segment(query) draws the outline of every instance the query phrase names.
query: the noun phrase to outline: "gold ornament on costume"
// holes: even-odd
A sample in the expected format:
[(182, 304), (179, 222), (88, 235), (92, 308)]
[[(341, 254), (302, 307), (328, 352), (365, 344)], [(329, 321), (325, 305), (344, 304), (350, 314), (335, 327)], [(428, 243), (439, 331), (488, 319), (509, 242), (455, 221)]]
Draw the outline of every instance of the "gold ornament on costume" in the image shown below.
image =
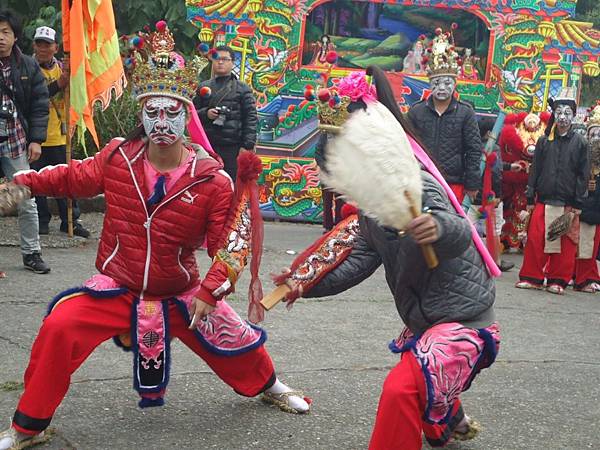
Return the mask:
[[(430, 79), (435, 77), (446, 76), (457, 77), (460, 73), (460, 61), (459, 56), (455, 49), (454, 39), (452, 31), (444, 32), (440, 27), (435, 30), (436, 35), (430, 43), (422, 62), (426, 65), (426, 72)], [(456, 29), (456, 25), (452, 23), (452, 29)]]
[(338, 133), (341, 129), (341, 128), (348, 118), (349, 114), (347, 108), (350, 103), (350, 97), (336, 97), (337, 93), (335, 93), (331, 98), (334, 102), (324, 101), (318, 101), (318, 113), (319, 121), (318, 128), (322, 130), (334, 133)]
[(138, 100), (155, 95), (172, 97), (191, 105), (199, 84), (199, 75), (209, 63), (207, 58), (195, 56), (186, 64), (184, 58), (174, 51), (175, 45), (172, 33), (171, 33), (165, 21), (159, 21), (156, 25), (156, 31), (149, 34), (145, 40), (138, 40), (138, 45), (135, 52), (135, 65), (133, 71), (133, 86), (134, 94)]

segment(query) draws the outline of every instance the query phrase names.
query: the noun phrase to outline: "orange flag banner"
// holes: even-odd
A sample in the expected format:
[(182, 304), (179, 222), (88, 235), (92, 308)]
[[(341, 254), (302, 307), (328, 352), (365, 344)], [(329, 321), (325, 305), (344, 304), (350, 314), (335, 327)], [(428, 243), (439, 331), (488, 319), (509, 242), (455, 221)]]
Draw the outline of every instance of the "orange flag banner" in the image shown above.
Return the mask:
[(117, 98), (122, 94), (127, 83), (120, 55), (118, 37), (111, 0), (62, 0), (63, 49), (70, 55), (70, 99), (69, 126), (71, 134), (77, 127), (79, 140), (82, 143), (85, 130), (89, 131), (98, 147), (99, 143), (93, 120), (93, 105), (99, 101), (103, 110), (107, 107), (112, 97)]

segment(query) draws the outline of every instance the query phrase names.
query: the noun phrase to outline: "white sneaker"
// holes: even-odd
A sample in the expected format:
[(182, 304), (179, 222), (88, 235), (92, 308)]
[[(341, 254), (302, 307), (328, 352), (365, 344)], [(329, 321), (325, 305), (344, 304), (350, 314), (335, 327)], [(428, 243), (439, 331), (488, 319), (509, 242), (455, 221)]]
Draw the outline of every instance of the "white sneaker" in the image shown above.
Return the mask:
[(36, 435), (30, 436), (19, 433), (12, 427), (8, 428), (10, 429), (0, 432), (0, 450), (22, 450), (46, 441), (50, 438), (43, 432)]

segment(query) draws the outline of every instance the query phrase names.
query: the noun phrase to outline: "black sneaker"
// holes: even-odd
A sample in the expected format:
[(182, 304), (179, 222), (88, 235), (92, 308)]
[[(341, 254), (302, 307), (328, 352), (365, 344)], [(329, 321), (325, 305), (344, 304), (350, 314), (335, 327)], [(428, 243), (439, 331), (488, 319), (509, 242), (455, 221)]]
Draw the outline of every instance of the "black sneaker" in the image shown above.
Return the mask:
[(50, 267), (43, 261), (41, 257), (41, 253), (36, 252), (27, 255), (23, 255), (23, 261), (25, 268), (34, 272), (38, 274), (46, 274), (51, 271)]
[(40, 223), (39, 226), (39, 235), (48, 235), (49, 233), (49, 224), (45, 223)]
[(501, 272), (505, 272), (509, 271), (513, 268), (515, 264), (511, 262), (503, 260), (502, 261), (501, 259), (499, 269), (500, 267)]
[[(78, 236), (80, 237), (87, 238), (86, 239), (90, 237), (91, 233), (86, 229), (79, 223), (78, 223), (74, 225), (73, 232), (74, 236)], [(66, 233), (68, 232), (68, 229), (61, 226), (60, 231)]]

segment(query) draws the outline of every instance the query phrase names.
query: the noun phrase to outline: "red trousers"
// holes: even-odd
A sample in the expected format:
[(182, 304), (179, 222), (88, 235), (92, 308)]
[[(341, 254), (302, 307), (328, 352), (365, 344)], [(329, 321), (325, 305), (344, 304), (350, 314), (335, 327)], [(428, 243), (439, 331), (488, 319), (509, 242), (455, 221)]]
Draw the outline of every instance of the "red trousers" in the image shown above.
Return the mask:
[(392, 369), (385, 380), (379, 404), (374, 428), (368, 450), (416, 450), (422, 448), (422, 434), (424, 433), (429, 444), (436, 447), (446, 445), (454, 429), (465, 416), (459, 400), (454, 403), (452, 410), (451, 418), (447, 424), (440, 425), (430, 424), (423, 421), (423, 417), (426, 405), (426, 390), (424, 376), (420, 366), (412, 353), (409, 351), (402, 354), (402, 358), (399, 364)]
[(598, 250), (600, 246), (600, 226), (597, 225), (594, 239), (593, 256), (589, 259), (577, 259), (575, 267), (575, 288), (580, 289), (591, 283), (596, 282), (596, 283), (600, 282), (600, 275), (598, 271), (596, 256), (598, 254)]
[(545, 277), (548, 285), (553, 284), (557, 284), (566, 289), (573, 275), (575, 267), (575, 261), (577, 246), (565, 235), (561, 237), (561, 253), (553, 254), (548, 254), (544, 253), (545, 238), (545, 204), (537, 203), (534, 208), (527, 233), (527, 240), (524, 251), (523, 265), (519, 273), (520, 280), (529, 282), (542, 286)]
[[(48, 426), (55, 411), (66, 394), (70, 384), (71, 376), (98, 345), (114, 336), (130, 332), (132, 308), (134, 296), (128, 293), (116, 297), (97, 299), (86, 294), (65, 301), (58, 305), (44, 321), (32, 348), (30, 361), (24, 377), (25, 388), (13, 420), (13, 425), (18, 431), (29, 434), (37, 434)], [(171, 304), (169, 310), (171, 337), (178, 338), (206, 362), (219, 377), (241, 395), (250, 396), (257, 395), (274, 382), (274, 369), (271, 358), (263, 346), (237, 356), (221, 356), (208, 352), (200, 343), (188, 326), (175, 304)]]

